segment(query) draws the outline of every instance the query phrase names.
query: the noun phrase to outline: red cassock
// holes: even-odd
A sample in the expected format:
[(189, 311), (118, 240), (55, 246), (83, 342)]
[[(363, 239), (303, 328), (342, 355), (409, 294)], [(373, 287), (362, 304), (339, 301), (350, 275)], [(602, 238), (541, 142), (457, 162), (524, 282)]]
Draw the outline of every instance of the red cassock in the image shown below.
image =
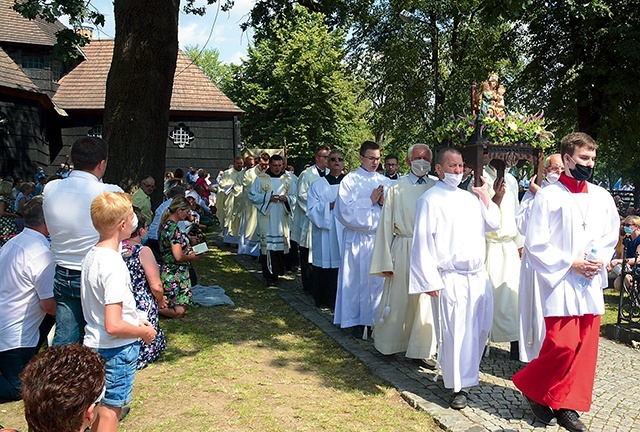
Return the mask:
[(600, 315), (583, 315), (585, 316), (545, 317), (546, 335), (538, 358), (534, 359), (522, 370), (514, 375), (512, 379), (517, 388), (526, 396), (538, 403), (556, 409), (570, 409), (584, 412), (589, 411), (591, 404), (598, 350), (600, 323)]

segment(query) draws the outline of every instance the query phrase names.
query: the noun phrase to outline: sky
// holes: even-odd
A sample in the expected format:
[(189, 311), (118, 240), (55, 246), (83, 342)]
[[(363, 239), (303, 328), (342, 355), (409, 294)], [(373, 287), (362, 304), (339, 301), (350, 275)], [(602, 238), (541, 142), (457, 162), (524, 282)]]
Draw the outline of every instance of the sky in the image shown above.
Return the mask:
[[(239, 64), (242, 58), (246, 58), (247, 48), (252, 35), (251, 31), (243, 33), (239, 25), (245, 20), (255, 1), (251, 0), (236, 0), (233, 8), (228, 12), (220, 11), (218, 3), (207, 6), (207, 12), (204, 16), (188, 15), (181, 11), (179, 18), (179, 45), (182, 50), (188, 45), (198, 45), (202, 48), (206, 44), (206, 48), (217, 48), (220, 53), (220, 60), (225, 63), (232, 63)], [(98, 31), (94, 30), (93, 39), (113, 39), (115, 35), (115, 26), (112, 0), (91, 0), (90, 4), (101, 12), (105, 17), (105, 26)], [(206, 0), (196, 0), (196, 6), (206, 5)], [(64, 24), (68, 25), (68, 19), (60, 19)]]

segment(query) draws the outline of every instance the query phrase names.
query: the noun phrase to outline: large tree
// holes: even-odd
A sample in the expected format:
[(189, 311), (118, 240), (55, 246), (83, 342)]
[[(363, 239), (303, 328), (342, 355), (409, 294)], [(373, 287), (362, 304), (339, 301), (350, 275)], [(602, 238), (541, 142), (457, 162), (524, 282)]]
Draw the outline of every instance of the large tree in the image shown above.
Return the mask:
[[(104, 136), (110, 146), (109, 164), (104, 180), (118, 184), (127, 189), (136, 184), (142, 174), (152, 174), (158, 181), (163, 178), (170, 103), (178, 49), (178, 18), (181, 0), (171, 0), (163, 3), (161, 7), (156, 3), (143, 0), (113, 0), (116, 31), (114, 52), (107, 83), (104, 117)], [(63, 15), (69, 15), (71, 24), (79, 24), (87, 20), (99, 25), (105, 21), (101, 13), (90, 11), (83, 0), (58, 0), (51, 2), (44, 0), (25, 0), (16, 5), (16, 9), (28, 18), (40, 17), (52, 21)], [(59, 34), (59, 41), (66, 55), (70, 55), (69, 49), (76, 45), (82, 45), (88, 41), (66, 32)], [(194, 6), (194, 0), (185, 0), (184, 7), (185, 12), (204, 13), (204, 8)], [(160, 202), (162, 189), (157, 188), (153, 197), (155, 202)], [(227, 9), (233, 4), (233, 0), (224, 0), (223, 8)], [(211, 4), (217, 0), (206, 0)]]
[(364, 121), (364, 107), (357, 99), (360, 90), (356, 81), (343, 63), (344, 55), (344, 31), (328, 31), (321, 14), (309, 12), (303, 8), (297, 8), (289, 18), (275, 20), (268, 36), (258, 31), (256, 45), (249, 48), (248, 58), (236, 72), (235, 87), (230, 94), (247, 112), (243, 124), (243, 133), (249, 147), (287, 148), (289, 157), (299, 166), (312, 161), (311, 156), (315, 147), (322, 144), (349, 150), (366, 137), (366, 127)]

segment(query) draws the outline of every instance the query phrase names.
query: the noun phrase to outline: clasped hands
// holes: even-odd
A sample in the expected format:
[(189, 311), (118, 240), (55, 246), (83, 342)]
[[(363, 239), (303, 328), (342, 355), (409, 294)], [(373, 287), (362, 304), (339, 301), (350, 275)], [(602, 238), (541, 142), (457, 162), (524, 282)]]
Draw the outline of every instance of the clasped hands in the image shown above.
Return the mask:
[(582, 258), (579, 258), (575, 260), (571, 267), (571, 269), (580, 274), (586, 278), (590, 280), (597, 274), (600, 272), (603, 266), (603, 262), (599, 258), (596, 260), (586, 260), (586, 254), (584, 254)]
[(373, 191), (370, 197), (372, 204), (373, 205), (378, 204), (382, 207), (384, 200), (384, 189), (383, 185), (381, 185), (376, 188)]

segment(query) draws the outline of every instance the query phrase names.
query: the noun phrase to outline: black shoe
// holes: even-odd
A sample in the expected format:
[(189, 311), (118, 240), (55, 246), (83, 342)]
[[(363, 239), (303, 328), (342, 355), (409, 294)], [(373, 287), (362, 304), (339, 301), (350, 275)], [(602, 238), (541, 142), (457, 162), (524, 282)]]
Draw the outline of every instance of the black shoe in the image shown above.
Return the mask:
[(534, 401), (525, 395), (525, 397), (532, 411), (535, 418), (546, 425), (552, 426), (557, 424), (557, 420), (555, 415), (553, 411), (550, 407), (540, 404)]
[(572, 432), (586, 432), (588, 429), (580, 419), (578, 414), (576, 411), (567, 409), (560, 409), (554, 411), (559, 425)]
[(434, 370), (436, 369), (436, 364), (435, 360), (431, 359), (411, 359), (412, 363), (413, 363), (425, 369)]
[(450, 403), (451, 408), (456, 410), (460, 410), (466, 407), (467, 407), (467, 393), (464, 391), (459, 391), (461, 392), (454, 393), (453, 397)]
[(352, 327), (351, 333), (354, 338), (358, 339), (362, 339), (364, 332), (364, 326), (359, 325)]

